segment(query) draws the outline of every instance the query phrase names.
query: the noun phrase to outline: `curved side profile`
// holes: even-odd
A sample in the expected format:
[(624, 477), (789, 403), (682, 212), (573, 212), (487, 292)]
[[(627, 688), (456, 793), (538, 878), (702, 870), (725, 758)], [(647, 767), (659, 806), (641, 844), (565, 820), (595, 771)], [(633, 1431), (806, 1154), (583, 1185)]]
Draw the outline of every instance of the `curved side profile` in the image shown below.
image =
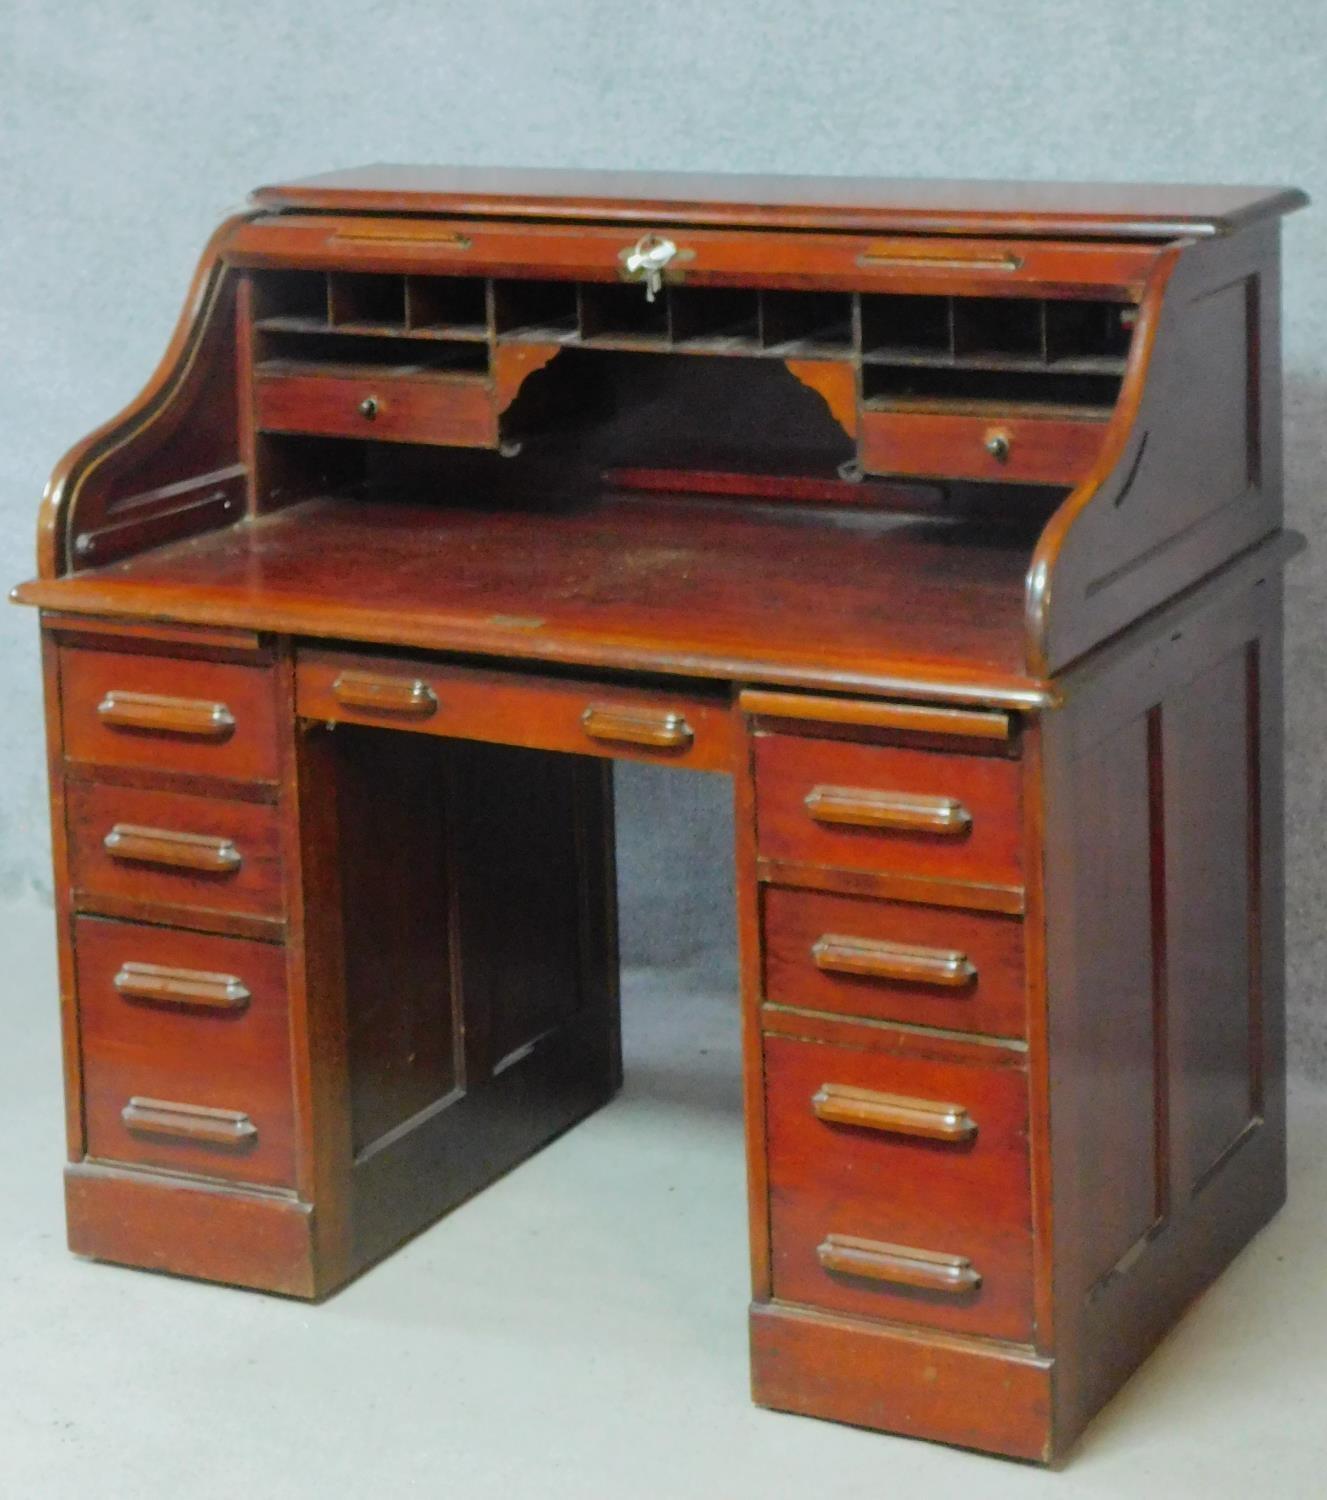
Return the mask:
[(241, 457), (235, 361), (235, 296), (238, 277), (223, 263), (223, 252), (234, 230), (252, 215), (242, 212), (222, 222), (205, 247), (168, 347), (142, 391), (121, 412), (72, 447), (58, 463), (46, 487), (39, 514), (37, 557), (40, 578), (49, 579), (224, 523), (243, 512), (246, 470)]
[(1055, 512), (1037, 544), (1028, 571), (1026, 615), (1028, 668), (1033, 675), (1047, 677), (1277, 529), (1281, 520), (1278, 246), (1274, 229), (1263, 227), (1207, 242), (1180, 241), (1165, 250), (1147, 281), (1119, 403), (1092, 471)]

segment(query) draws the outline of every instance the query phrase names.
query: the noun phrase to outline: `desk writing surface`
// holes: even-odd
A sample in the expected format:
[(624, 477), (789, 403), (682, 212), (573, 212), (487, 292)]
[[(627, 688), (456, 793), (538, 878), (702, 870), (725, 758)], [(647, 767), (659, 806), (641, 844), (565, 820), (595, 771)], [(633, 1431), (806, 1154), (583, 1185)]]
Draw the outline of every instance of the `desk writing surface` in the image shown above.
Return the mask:
[(1030, 688), (1022, 671), (1022, 603), (1028, 548), (1013, 531), (982, 534), (971, 525), (889, 514), (764, 506), (744, 502), (607, 496), (560, 512), (498, 511), (350, 499), (320, 499), (69, 578), (26, 585), (22, 597), (56, 610), (145, 615), (182, 621), (704, 676), (852, 686), (907, 676), (984, 684), (1009, 696)]

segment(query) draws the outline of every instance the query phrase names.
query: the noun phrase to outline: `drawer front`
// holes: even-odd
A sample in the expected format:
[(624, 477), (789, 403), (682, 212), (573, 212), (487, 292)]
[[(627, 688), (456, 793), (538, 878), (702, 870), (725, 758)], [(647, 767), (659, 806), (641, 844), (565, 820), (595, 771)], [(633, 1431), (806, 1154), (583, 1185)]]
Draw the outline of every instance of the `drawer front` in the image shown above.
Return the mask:
[(1107, 424), (1103, 421), (1063, 418), (863, 410), (860, 415), (860, 455), (863, 468), (870, 473), (964, 478), (995, 481), (1073, 485), (1087, 474), (1100, 451)]
[(758, 848), (764, 858), (846, 869), (992, 884), (1021, 885), (1022, 845), (1019, 764), (995, 757), (958, 755), (781, 735), (758, 735), (755, 740)]
[(279, 774), (273, 677), (269, 669), (159, 656), (67, 648), (61, 651), (61, 695), (66, 758), (74, 762), (131, 767), (246, 781), (274, 781)]
[(565, 683), (439, 666), (435, 663), (337, 653), (302, 652), (297, 665), (297, 713), (306, 719), (382, 726), (507, 745), (664, 762), (699, 770), (731, 770), (732, 718), (725, 699), (576, 682)]
[(773, 1293), (777, 1299), (833, 1310), (1021, 1341), (1033, 1333), (1033, 1272), (1025, 1078), (1015, 1069), (925, 1061), (767, 1035), (765, 1045)]
[(362, 373), (338, 375), (316, 373), (261, 376), (255, 383), (256, 421), (261, 430), (392, 441), (488, 447), (497, 443), (497, 416), (492, 391), (484, 378), (406, 378), (379, 374), (367, 368)]
[(763, 900), (764, 994), (772, 1003), (839, 1014), (1010, 1037), (1024, 1035), (1026, 1012), (1021, 920), (1010, 917), (767, 886)]
[(92, 1157), (277, 1187), (293, 1186), (295, 1167), (294, 1120), (285, 982), (285, 954), (279, 945), (81, 916), (75, 924), (75, 958), (83, 1055), (87, 1150)]
[(70, 877), (80, 905), (95, 907), (98, 898), (160, 903), (201, 913), (220, 912), (280, 920), (283, 909), (279, 831), (276, 809), (267, 805), (69, 780), (66, 790), (66, 811), (70, 841)]

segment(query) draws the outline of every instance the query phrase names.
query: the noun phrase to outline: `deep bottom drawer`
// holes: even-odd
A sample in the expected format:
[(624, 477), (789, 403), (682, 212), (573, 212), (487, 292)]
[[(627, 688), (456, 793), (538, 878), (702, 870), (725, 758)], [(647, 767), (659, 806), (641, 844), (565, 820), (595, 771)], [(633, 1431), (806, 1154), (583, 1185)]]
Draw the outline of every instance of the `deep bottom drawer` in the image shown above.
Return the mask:
[(765, 1043), (773, 1292), (782, 1301), (1016, 1340), (1032, 1337), (1033, 1274), (1025, 1076), (1017, 1068), (934, 1062), (767, 1035)]
[(295, 1165), (294, 1122), (283, 948), (279, 945), (82, 916), (75, 924), (75, 952), (83, 1063), (88, 1156), (272, 1186), (293, 1186)]

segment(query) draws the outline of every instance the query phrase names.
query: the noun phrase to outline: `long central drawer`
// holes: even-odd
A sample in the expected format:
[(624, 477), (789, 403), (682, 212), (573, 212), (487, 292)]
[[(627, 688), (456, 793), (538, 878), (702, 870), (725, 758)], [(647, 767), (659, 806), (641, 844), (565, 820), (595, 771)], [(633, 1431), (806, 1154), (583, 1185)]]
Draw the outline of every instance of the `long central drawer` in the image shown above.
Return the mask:
[(425, 660), (306, 649), (299, 653), (296, 675), (297, 714), (309, 720), (377, 726), (506, 745), (608, 757), (661, 761), (696, 770), (730, 771), (733, 754), (732, 718), (726, 697), (688, 690), (642, 689), (615, 684), (542, 679), (452, 666)]

